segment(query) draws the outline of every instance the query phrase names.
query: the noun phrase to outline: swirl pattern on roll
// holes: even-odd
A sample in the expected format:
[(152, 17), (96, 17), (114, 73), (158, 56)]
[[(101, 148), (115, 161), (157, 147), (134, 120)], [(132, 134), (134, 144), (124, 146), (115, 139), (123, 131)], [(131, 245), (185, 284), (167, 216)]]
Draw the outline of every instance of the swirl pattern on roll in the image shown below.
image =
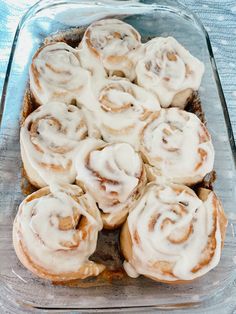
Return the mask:
[(18, 257), (24, 266), (39, 277), (57, 281), (64, 281), (78, 278), (83, 279), (92, 276), (96, 276), (103, 271), (105, 267), (89, 260), (90, 255), (96, 250), (98, 231), (102, 229), (102, 222), (99, 211), (93, 199), (88, 194), (84, 194), (82, 190), (77, 186), (73, 185), (54, 185), (52, 186), (43, 188), (28, 196), (21, 204), (14, 222), (13, 229), (13, 237), (14, 247)]
[(143, 47), (143, 57), (139, 59), (136, 67), (137, 83), (145, 88), (155, 93), (159, 98), (162, 107), (167, 107), (171, 105), (183, 108), (186, 104), (193, 91), (198, 91), (204, 71), (204, 64), (192, 55), (175, 39), (171, 37), (164, 38), (158, 37), (147, 42)]
[(118, 143), (108, 144), (100, 140), (90, 139), (86, 139), (81, 143), (80, 148), (76, 157), (75, 164), (77, 172), (76, 182), (93, 196), (97, 203), (100, 210), (101, 210), (104, 227), (108, 229), (112, 229), (122, 224), (126, 218), (129, 211), (134, 205), (138, 198), (146, 182), (146, 176), (144, 167), (140, 156), (135, 151), (132, 146), (126, 143)]
[[(205, 186), (205, 176), (213, 170), (214, 152), (211, 137), (206, 127), (195, 114), (183, 110), (199, 112), (195, 102), (204, 71), (204, 64), (192, 55), (175, 39), (158, 37), (142, 44), (140, 34), (130, 25), (116, 19), (106, 19), (93, 22), (86, 30), (78, 46), (73, 48), (64, 42), (49, 43), (40, 48), (34, 56), (30, 68), (30, 90), (25, 96), (22, 118), (27, 117), (21, 126), (20, 141), (24, 176), (39, 190), (29, 196), (21, 203), (13, 225), (13, 243), (17, 255), (24, 266), (39, 277), (55, 281), (63, 281), (98, 276), (106, 267), (93, 261), (98, 239), (98, 232), (103, 228), (113, 230), (122, 226), (120, 237), (121, 250), (125, 259), (124, 268), (128, 275), (135, 278), (142, 275), (157, 281), (169, 283), (184, 283), (204, 275), (219, 263), (227, 222), (221, 204), (214, 192), (198, 186)], [(73, 43), (81, 39), (81, 29), (72, 31)], [(104, 233), (99, 236), (99, 248), (103, 245)], [(71, 37), (66, 32), (65, 41)], [(115, 259), (111, 266), (116, 267)]]
[(62, 42), (59, 42), (46, 45), (39, 49), (34, 56), (32, 62), (30, 69), (30, 89), (39, 105), (54, 101), (60, 101), (69, 104), (75, 101), (88, 81), (90, 76), (89, 72), (81, 67), (81, 66), (77, 51), (67, 44)]
[(168, 109), (161, 109), (149, 124), (143, 130), (141, 138), (141, 150), (148, 162), (152, 167), (147, 166), (151, 179), (156, 179), (159, 183), (164, 181), (191, 185), (201, 181), (206, 174), (212, 171), (214, 160), (214, 150), (210, 136), (204, 124), (193, 114), (177, 108), (170, 108)]
[(137, 149), (139, 148), (141, 131), (150, 119), (153, 113), (159, 111), (160, 107), (158, 99), (153, 94), (134, 84), (125, 79), (115, 78), (103, 81), (94, 88), (94, 92), (93, 111), (98, 120), (94, 120), (92, 114), (90, 120), (97, 125), (99, 125), (99, 129), (104, 140), (108, 142), (127, 142), (132, 145)]
[(189, 281), (205, 274), (217, 265), (220, 259), (221, 252), (227, 221), (219, 201), (216, 196), (212, 191), (200, 188), (199, 197), (187, 186), (178, 185), (162, 186), (149, 184), (143, 196), (135, 208), (130, 214), (121, 234), (121, 247), (126, 260), (124, 264), (125, 269), (130, 277), (137, 277), (140, 273), (157, 281), (170, 282), (176, 282)]
[[(137, 30), (134, 29), (131, 25), (116, 19), (107, 19), (94, 22), (88, 27), (80, 44), (82, 62), (91, 69), (91, 63), (92, 57), (101, 61), (108, 75), (125, 76), (132, 80), (135, 78), (134, 61), (136, 53), (136, 49), (141, 46), (141, 37)], [(90, 58), (86, 59), (88, 55)]]
[(21, 129), (20, 135), (21, 153), (25, 171), (28, 178), (33, 185), (37, 187), (42, 187), (54, 182), (59, 183), (72, 183), (75, 181), (76, 173), (73, 162), (74, 155), (77, 149), (79, 142), (87, 136), (87, 127), (82, 112), (74, 106), (56, 102), (41, 106), (27, 117)]

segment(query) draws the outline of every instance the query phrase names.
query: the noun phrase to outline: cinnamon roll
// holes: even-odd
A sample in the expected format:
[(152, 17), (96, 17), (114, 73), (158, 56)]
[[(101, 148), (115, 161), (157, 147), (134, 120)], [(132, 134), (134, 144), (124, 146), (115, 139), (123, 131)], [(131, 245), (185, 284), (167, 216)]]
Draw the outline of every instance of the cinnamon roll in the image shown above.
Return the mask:
[(102, 228), (102, 222), (99, 211), (94, 201), (90, 195), (84, 193), (78, 186), (72, 185), (52, 185), (54, 186), (42, 188), (30, 195), (21, 203), (13, 225), (13, 242), (16, 253), (22, 264), (29, 270), (39, 277), (56, 281), (63, 281), (75, 279), (83, 279), (92, 276), (97, 276), (104, 270), (104, 266), (89, 260), (89, 258), (96, 249), (98, 233)]
[(109, 229), (113, 229), (121, 225), (125, 220), (129, 211), (135, 204), (140, 195), (143, 188), (146, 182), (146, 176), (144, 167), (141, 159), (138, 153), (134, 150), (132, 146), (126, 143), (120, 143), (108, 144), (100, 140), (90, 139), (85, 139), (81, 145), (75, 160), (75, 164), (77, 172), (76, 182), (85, 190), (89, 192), (95, 199), (101, 212), (104, 228)]
[(146, 43), (143, 47), (142, 58), (139, 58), (136, 68), (137, 82), (139, 85), (155, 93), (159, 99), (162, 107), (175, 106), (182, 108), (184, 108), (192, 94), (192, 92), (198, 90), (199, 88), (204, 71), (204, 64), (196, 58), (172, 37), (163, 38), (159, 37), (160, 38), (155, 38)]
[(210, 136), (204, 124), (193, 114), (177, 108), (171, 108), (167, 109), (161, 109), (156, 115), (151, 122), (144, 127), (141, 137), (141, 150), (145, 160), (150, 164), (147, 168), (150, 181), (155, 179), (158, 183), (171, 182), (191, 185), (202, 180), (205, 175), (213, 170), (214, 158), (214, 150)]
[(219, 262), (226, 229), (227, 221), (220, 203), (214, 192), (204, 189), (200, 189), (198, 196), (188, 186), (177, 185), (161, 186), (149, 184), (144, 194), (134, 209), (129, 215), (127, 221), (123, 227), (121, 234), (121, 248), (125, 258), (124, 267), (128, 275), (135, 278), (141, 274), (154, 280), (162, 282), (175, 283), (190, 281), (205, 274), (216, 266)]
[(158, 99), (153, 94), (138, 86), (128, 81), (127, 79), (113, 78), (114, 79), (105, 80), (94, 88), (95, 101), (93, 102), (94, 106), (93, 112), (96, 114), (97, 120), (92, 117), (90, 120), (97, 125), (99, 125), (99, 129), (104, 140), (108, 142), (125, 142), (129, 143), (138, 149), (140, 144), (140, 132), (150, 119), (153, 113), (159, 111), (160, 107)]
[(122, 21), (115, 19), (106, 19), (92, 23), (87, 29), (81, 42), (79, 47), (81, 50), (81, 59), (85, 67), (87, 66), (90, 69), (97, 66), (96, 63), (100, 61), (109, 76), (124, 76), (132, 80), (135, 78), (134, 64), (135, 52), (137, 48), (141, 46), (141, 38), (139, 33), (130, 25)]
[(78, 146), (78, 143), (87, 136), (87, 127), (82, 112), (76, 107), (72, 105), (68, 105), (61, 103), (49, 103), (49, 104), (41, 106), (27, 117), (22, 126), (20, 134), (21, 154), (24, 167), (27, 176), (30, 182), (35, 186), (40, 188), (54, 182), (59, 183), (72, 183), (75, 181), (76, 173), (73, 162), (73, 158)]
[(40, 48), (34, 55), (30, 69), (30, 88), (38, 104), (42, 105), (52, 101), (60, 101), (69, 104), (76, 101), (77, 97), (81, 92), (89, 79), (90, 75), (88, 71), (82, 68), (78, 56), (77, 51), (65, 43), (61, 42), (56, 43), (51, 43)]

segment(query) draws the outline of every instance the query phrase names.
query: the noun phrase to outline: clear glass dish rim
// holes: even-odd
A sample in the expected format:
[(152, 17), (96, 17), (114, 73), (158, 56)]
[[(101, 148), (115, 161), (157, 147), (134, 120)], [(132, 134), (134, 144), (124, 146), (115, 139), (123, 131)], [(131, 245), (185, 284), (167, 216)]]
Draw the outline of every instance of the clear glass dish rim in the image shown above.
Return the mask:
[[(204, 35), (213, 73), (214, 73), (214, 79), (216, 83), (218, 93), (220, 100), (227, 129), (227, 134), (232, 154), (235, 167), (236, 167), (236, 145), (231, 122), (226, 101), (223, 90), (215, 60), (213, 51), (208, 33), (202, 23), (196, 15), (178, 0), (176, 0), (173, 4), (167, 3), (169, 4), (147, 3), (142, 3), (142, 7), (138, 5), (140, 2), (127, 1), (123, 0), (113, 0), (109, 5), (109, 0), (101, 0), (97, 2), (90, 0), (40, 0), (27, 10), (20, 20), (17, 27), (12, 44), (8, 63), (3, 86), (0, 105), (0, 131), (5, 106), (9, 80), (12, 68), (13, 60), (19, 36), (22, 28), (27, 20), (42, 10), (59, 5), (70, 4), (78, 4), (82, 6), (82, 4), (89, 4), (95, 6), (109, 6), (114, 8), (115, 2), (125, 2), (127, 7), (129, 3), (132, 7), (141, 8), (153, 6), (153, 10), (156, 8), (171, 9), (176, 14), (180, 15), (176, 8), (181, 9), (181, 17), (190, 19), (193, 22), (199, 27)], [(35, 310), (55, 312), (60, 311), (69, 311), (92, 312), (95, 310), (100, 313), (110, 311), (130, 311), (135, 310), (139, 311), (146, 310), (172, 310), (195, 308), (202, 305), (206, 305), (213, 299), (211, 298), (204, 301), (177, 304), (173, 304), (169, 306), (155, 305), (130, 306), (98, 308), (64, 308), (36, 307), (28, 305), (29, 306), (28, 311)], [(223, 290), (219, 292), (219, 297), (222, 297), (222, 291), (230, 287), (235, 278), (232, 278), (232, 280)]]

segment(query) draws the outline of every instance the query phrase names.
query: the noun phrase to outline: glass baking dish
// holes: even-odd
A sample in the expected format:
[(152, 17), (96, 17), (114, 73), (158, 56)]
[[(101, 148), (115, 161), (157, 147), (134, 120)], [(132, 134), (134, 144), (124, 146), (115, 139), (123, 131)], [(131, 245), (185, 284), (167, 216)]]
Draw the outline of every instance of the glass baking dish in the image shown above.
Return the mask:
[[(235, 269), (236, 241), (235, 237), (236, 227), (236, 175), (235, 171), (236, 157), (236, 149), (227, 109), (216, 67), (208, 35), (202, 25), (197, 18), (177, 1), (156, 0), (139, 2), (129, 1), (106, 1), (47, 0), (40, 1), (29, 10), (22, 19), (17, 29), (12, 48), (3, 91), (0, 116), (1, 120), (0, 135), (0, 291), (0, 299), (3, 311), (14, 313), (42, 311), (62, 312), (71, 311), (88, 312), (125, 311), (149, 311), (159, 309), (190, 309), (199, 312), (212, 306), (217, 307), (226, 297), (230, 296), (230, 288), (236, 276)], [(12, 225), (18, 206), (24, 197), (21, 190), (21, 163), (19, 141), (19, 128), (20, 114), (24, 95), (28, 82), (28, 68), (34, 53), (42, 43), (46, 37), (53, 33), (64, 31), (70, 28), (85, 26), (94, 21), (106, 17), (115, 17), (123, 20), (133, 25), (144, 37), (151, 36), (173, 36), (205, 64), (205, 72), (199, 93), (206, 118), (208, 128), (212, 136), (216, 152), (215, 169), (217, 173), (217, 180), (214, 187), (222, 201), (225, 210), (228, 215), (229, 221), (222, 257), (218, 267), (203, 277), (190, 284), (174, 285), (160, 284), (144, 278), (134, 279), (118, 276), (92, 284), (78, 284), (74, 286), (61, 286), (36, 278), (23, 267), (18, 260), (13, 250), (11, 233)], [(112, 242), (113, 250), (117, 250), (117, 244)]]

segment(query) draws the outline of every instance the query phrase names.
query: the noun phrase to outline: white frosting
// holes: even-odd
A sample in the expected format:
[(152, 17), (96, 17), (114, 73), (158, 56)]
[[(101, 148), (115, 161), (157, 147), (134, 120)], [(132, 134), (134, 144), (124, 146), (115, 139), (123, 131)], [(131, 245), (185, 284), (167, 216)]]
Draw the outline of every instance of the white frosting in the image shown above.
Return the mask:
[(140, 140), (140, 132), (149, 120), (152, 113), (160, 110), (159, 102), (153, 94), (138, 86), (130, 82), (126, 79), (112, 78), (114, 79), (102, 79), (98, 82), (94, 82), (92, 93), (81, 94), (81, 101), (84, 105), (83, 110), (87, 112), (85, 114), (89, 125), (94, 125), (93, 129), (99, 129), (104, 140), (108, 142), (126, 142), (131, 144), (137, 149), (139, 148)]
[(141, 149), (151, 165), (157, 167), (149, 170), (155, 172), (158, 182), (169, 181), (177, 183), (190, 184), (200, 181), (203, 177), (213, 169), (214, 157), (214, 150), (209, 133), (196, 115), (176, 108), (172, 108), (168, 109), (161, 109), (156, 118), (147, 125), (144, 129), (141, 138)]
[(102, 71), (98, 67), (94, 67), (89, 63), (94, 59), (101, 63), (109, 76), (121, 74), (133, 80), (135, 76), (134, 65), (134, 61), (136, 53), (136, 49), (141, 46), (141, 38), (139, 33), (130, 25), (115, 19), (108, 19), (95, 22), (88, 27), (85, 33), (82, 41), (79, 47), (82, 50), (81, 55), (81, 59), (84, 66), (89, 69), (96, 69)]
[(126, 261), (124, 261), (123, 264), (123, 266), (126, 272), (129, 276), (129, 277), (134, 278), (140, 277), (139, 276), (139, 275), (131, 264)]
[(120, 212), (127, 208), (133, 200), (134, 195), (138, 188), (142, 179), (143, 165), (140, 157), (129, 144), (125, 143), (107, 144), (101, 140), (89, 139), (85, 139), (81, 144), (75, 159), (75, 164), (77, 172), (77, 182), (86, 188), (91, 193), (98, 204), (99, 208), (105, 213), (111, 213), (109, 214)]
[(76, 172), (73, 163), (73, 158), (78, 146), (79, 142), (87, 136), (87, 127), (84, 120), (83, 114), (77, 107), (54, 102), (41, 106), (27, 117), (21, 129), (20, 138), (22, 157), (25, 169), (29, 178), (34, 175), (31, 181), (35, 181), (40, 186), (44, 186), (53, 182), (70, 183), (74, 182), (76, 176)]
[[(214, 192), (210, 193), (206, 201), (202, 201), (186, 186), (149, 184), (145, 190), (146, 174), (142, 160), (136, 151), (142, 150), (149, 176), (164, 184), (171, 182), (189, 184), (198, 182), (213, 169), (214, 151), (210, 136), (205, 127), (195, 115), (179, 109), (160, 109), (172, 105), (184, 106), (189, 93), (199, 88), (204, 70), (204, 65), (173, 38), (156, 38), (142, 45), (140, 34), (131, 26), (114, 18), (95, 22), (88, 27), (78, 48), (74, 49), (64, 43), (49, 44), (40, 49), (34, 56), (30, 70), (30, 88), (38, 103), (43, 104), (26, 119), (21, 129), (21, 153), (27, 176), (38, 186), (50, 185), (51, 193), (29, 201), (27, 197), (20, 206), (15, 225), (17, 237), (23, 244), (35, 264), (55, 273), (76, 271), (88, 262), (89, 256), (95, 251), (98, 231), (103, 227), (97, 205), (101, 211), (103, 221), (113, 226), (133, 209), (127, 220), (132, 242), (132, 260), (123, 262), (126, 272), (134, 278), (141, 274), (168, 281), (191, 280), (204, 274), (217, 265), (221, 250), (221, 237)], [(80, 215), (89, 221), (86, 231), (88, 236), (84, 239), (81, 230), (76, 227)], [(66, 230), (60, 230), (60, 219), (71, 217), (72, 227)], [(77, 183), (92, 196), (84, 194), (79, 187), (61, 187), (56, 184), (73, 183), (76, 177)], [(208, 242), (211, 237), (217, 240), (213, 255), (205, 254), (204, 249), (211, 249)], [(68, 104), (75, 100), (80, 109)], [(84, 272), (90, 274), (89, 265)], [(201, 263), (206, 255), (207, 263)], [(84, 140), (87, 134), (91, 137)], [(142, 198), (136, 203), (142, 193)]]
[[(206, 273), (218, 264), (220, 258), (221, 248), (221, 236), (219, 224), (217, 202), (213, 199), (217, 197), (211, 191), (207, 199), (204, 203), (198, 198), (194, 192), (187, 187), (178, 185), (168, 186), (160, 186), (151, 184), (147, 188), (145, 193), (135, 208), (130, 214), (128, 218), (128, 226), (132, 241), (132, 258), (129, 262), (131, 269), (125, 264), (125, 269), (130, 276), (134, 278), (135, 272), (141, 274), (153, 277), (159, 280), (171, 281), (180, 280), (191, 280), (200, 276)], [(211, 256), (211, 248), (215, 242), (215, 247)]]
[(89, 72), (81, 67), (80, 61), (77, 54), (77, 51), (68, 45), (60, 41), (59, 43), (49, 44), (40, 49), (35, 55), (30, 69), (30, 87), (37, 101), (41, 104), (45, 104), (51, 101), (61, 101), (70, 104), (73, 99), (77, 99), (78, 95), (89, 80), (90, 76)]
[[(21, 241), (23, 247), (27, 254), (35, 265), (47, 270), (50, 273), (56, 274), (79, 271), (80, 267), (87, 263), (90, 256), (96, 250), (98, 231), (102, 229), (102, 223), (99, 211), (93, 199), (87, 194), (83, 194), (82, 190), (77, 186), (66, 185), (62, 186), (53, 185), (48, 194), (31, 200), (31, 195), (26, 198), (21, 204), (13, 227), (16, 229), (17, 241)], [(60, 225), (60, 220), (64, 219), (69, 220), (71, 225), (69, 228), (68, 223), (64, 230)], [(78, 224), (82, 217), (86, 218), (88, 224), (81, 226)]]
[(177, 42), (177, 40), (171, 37), (163, 38), (159, 37), (151, 40), (144, 44), (142, 50), (143, 58), (140, 57), (136, 67), (137, 81), (139, 85), (144, 87), (153, 92), (158, 96), (162, 107), (168, 107), (176, 94), (187, 89), (198, 90), (200, 85), (202, 76), (204, 72), (204, 64), (188, 52), (182, 45)]

